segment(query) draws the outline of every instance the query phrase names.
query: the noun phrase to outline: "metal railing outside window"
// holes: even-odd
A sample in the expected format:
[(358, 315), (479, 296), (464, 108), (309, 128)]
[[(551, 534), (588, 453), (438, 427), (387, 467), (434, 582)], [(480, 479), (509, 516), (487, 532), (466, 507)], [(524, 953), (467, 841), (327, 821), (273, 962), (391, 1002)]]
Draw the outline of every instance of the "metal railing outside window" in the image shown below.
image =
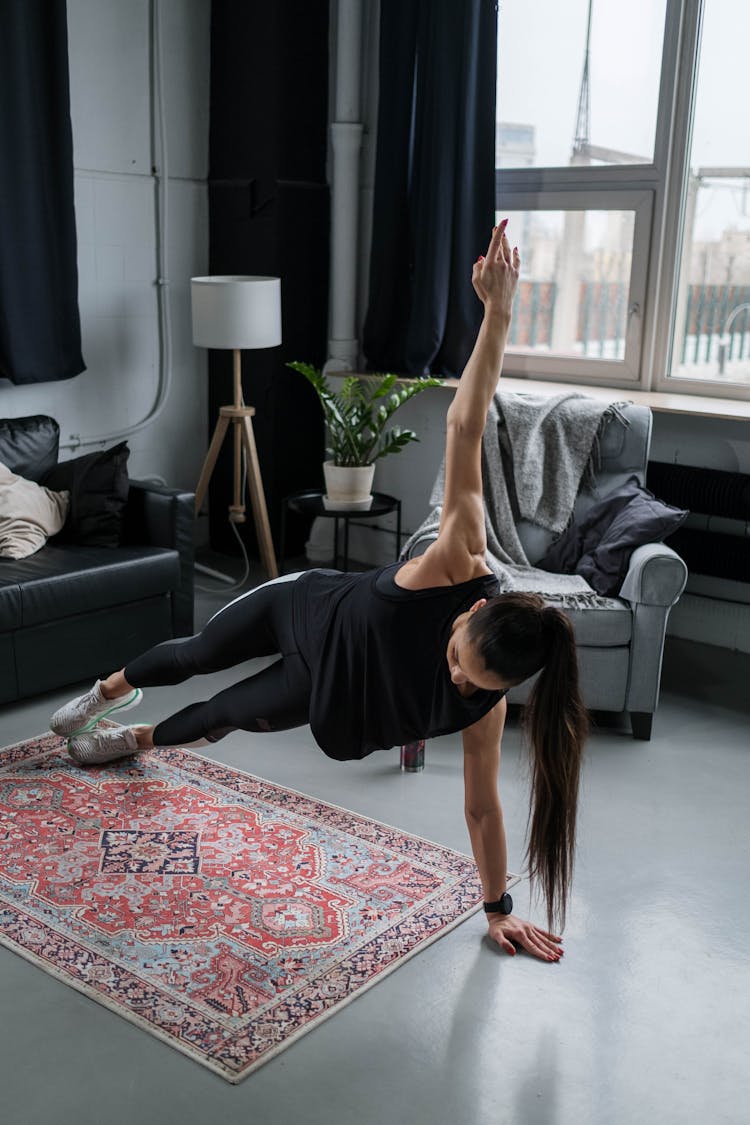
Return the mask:
[[(726, 375), (730, 365), (747, 361), (747, 371), (733, 369), (733, 379), (750, 381), (750, 286), (690, 285), (687, 294), (687, 311), (680, 351), (683, 374), (687, 377), (721, 377)], [(580, 282), (577, 331), (574, 352), (587, 358), (621, 359), (624, 355), (626, 319), (627, 287), (623, 282)], [(558, 287), (554, 281), (520, 281), (508, 347), (550, 354), (552, 350), (553, 328)]]

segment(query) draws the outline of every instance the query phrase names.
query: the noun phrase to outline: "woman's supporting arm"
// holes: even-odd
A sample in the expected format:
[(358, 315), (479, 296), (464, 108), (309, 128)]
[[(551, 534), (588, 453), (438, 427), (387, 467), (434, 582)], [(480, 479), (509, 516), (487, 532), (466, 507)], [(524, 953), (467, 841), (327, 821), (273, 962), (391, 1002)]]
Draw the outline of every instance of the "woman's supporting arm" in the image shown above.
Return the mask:
[(497, 784), (501, 752), (501, 741), (507, 707), (503, 698), (484, 718), (463, 731), (464, 767), (464, 799), (465, 815), (473, 853), (482, 883), (485, 901), (496, 901), (506, 891), (507, 853), (502, 810)]
[[(507, 882), (507, 848), (502, 809), (497, 784), (501, 753), (501, 741), (508, 705), (503, 698), (488, 714), (463, 732), (465, 804), (465, 814), (473, 853), (482, 884), (485, 902), (495, 902), (505, 893)], [(493, 914), (486, 915), (490, 937), (507, 953), (514, 956), (517, 943), (534, 956), (549, 962), (557, 961), (562, 954), (561, 939), (514, 915)]]

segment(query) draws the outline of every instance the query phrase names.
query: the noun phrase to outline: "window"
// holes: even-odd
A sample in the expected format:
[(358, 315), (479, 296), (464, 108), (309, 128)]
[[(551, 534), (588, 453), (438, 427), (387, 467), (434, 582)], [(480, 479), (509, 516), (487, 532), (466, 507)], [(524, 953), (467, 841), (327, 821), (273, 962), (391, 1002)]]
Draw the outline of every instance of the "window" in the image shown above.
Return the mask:
[(506, 370), (520, 375), (750, 397), (750, 135), (736, 109), (748, 101), (750, 81), (743, 51), (750, 32), (750, 5), (744, 0), (606, 0), (501, 0), (499, 11), (496, 152), (496, 202), (498, 218), (508, 215), (522, 254), (522, 270)]
[(637, 360), (640, 350), (640, 309), (644, 300), (647, 253), (652, 201), (650, 192), (609, 191), (600, 200), (574, 203), (568, 193), (537, 193), (533, 209), (514, 210), (515, 194), (504, 192), (503, 216), (507, 216), (513, 240), (522, 248), (523, 260), (508, 350), (516, 373), (534, 375), (541, 366), (553, 364), (555, 375), (586, 380), (594, 367), (599, 378), (638, 380)]

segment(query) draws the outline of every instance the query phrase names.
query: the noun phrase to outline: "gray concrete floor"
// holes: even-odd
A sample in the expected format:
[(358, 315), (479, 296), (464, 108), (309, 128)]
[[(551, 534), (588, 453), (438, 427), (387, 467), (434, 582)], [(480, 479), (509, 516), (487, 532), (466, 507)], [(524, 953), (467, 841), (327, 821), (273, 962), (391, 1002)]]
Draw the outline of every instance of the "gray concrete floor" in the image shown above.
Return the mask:
[[(750, 774), (750, 657), (679, 641), (668, 641), (661, 702), (651, 743), (635, 743), (619, 716), (600, 723), (590, 740), (583, 782), (577, 869), (562, 962), (548, 966), (522, 954), (511, 960), (489, 945), (478, 915), (447, 935), (235, 1087), (5, 949), (0, 949), (0, 1120), (6, 1125), (249, 1125), (316, 1125), (409, 1123), (437, 1125), (623, 1125), (631, 1123), (738, 1123), (750, 1120), (750, 1021), (747, 793)], [(304, 728), (284, 735), (231, 735), (211, 751), (218, 760), (468, 852), (462, 809), (461, 754), (458, 736), (430, 743), (425, 773), (402, 775), (395, 750), (358, 763), (337, 764), (323, 757)], [(506, 733), (501, 781), (512, 867), (521, 864), (528, 791), (516, 720)], [(4, 745), (44, 731), (51, 712), (73, 693), (67, 689), (2, 709), (0, 720)], [(195, 697), (193, 684), (150, 691), (137, 717), (156, 720)], [(222, 593), (198, 598), (201, 622), (227, 599)], [(516, 909), (543, 918), (518, 887)], [(229, 682), (229, 673), (206, 678), (207, 693)]]

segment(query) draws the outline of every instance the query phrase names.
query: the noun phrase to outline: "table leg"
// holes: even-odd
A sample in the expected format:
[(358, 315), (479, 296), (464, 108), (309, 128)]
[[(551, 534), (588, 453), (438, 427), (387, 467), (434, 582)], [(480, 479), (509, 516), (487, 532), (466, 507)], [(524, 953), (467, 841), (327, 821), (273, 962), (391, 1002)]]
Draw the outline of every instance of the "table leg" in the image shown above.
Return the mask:
[(336, 569), (338, 565), (339, 547), (339, 518), (337, 514), (334, 518), (334, 557), (333, 561), (334, 569)]
[(349, 546), (349, 518), (344, 516), (344, 550), (343, 569), (344, 571), (348, 570)]
[(400, 557), (401, 545), (401, 502), (400, 499), (397, 503), (397, 521), (396, 544), (396, 561), (398, 561)]

